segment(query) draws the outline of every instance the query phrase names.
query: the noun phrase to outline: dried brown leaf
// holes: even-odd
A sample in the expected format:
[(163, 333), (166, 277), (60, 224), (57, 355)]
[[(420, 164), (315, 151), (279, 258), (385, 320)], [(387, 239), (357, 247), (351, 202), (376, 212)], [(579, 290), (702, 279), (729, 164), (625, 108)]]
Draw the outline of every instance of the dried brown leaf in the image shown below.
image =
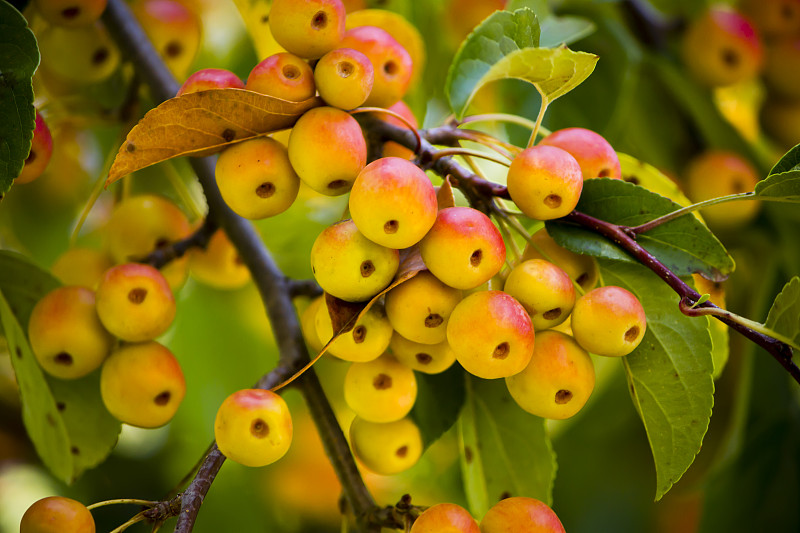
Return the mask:
[(446, 208), (455, 206), (455, 198), (450, 179), (450, 175), (447, 175), (443, 181), (442, 185), (438, 188), (437, 197), (438, 209), (441, 210)]

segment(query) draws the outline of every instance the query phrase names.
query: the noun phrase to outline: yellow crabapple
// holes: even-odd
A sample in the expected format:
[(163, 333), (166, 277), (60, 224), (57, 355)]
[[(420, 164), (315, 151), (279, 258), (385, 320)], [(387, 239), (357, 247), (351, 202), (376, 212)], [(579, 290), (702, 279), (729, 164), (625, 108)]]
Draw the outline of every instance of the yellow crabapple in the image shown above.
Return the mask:
[(623, 288), (615, 286), (604, 286), (593, 289), (582, 296), (576, 301), (571, 317), (571, 326), (575, 340), (588, 352), (598, 355), (617, 357), (627, 355), (637, 347), (643, 338), (646, 330), (646, 316), (641, 303), (635, 295)]
[(352, 363), (346, 374), (344, 384), (344, 396), (347, 404), (359, 417), (372, 422), (386, 423), (401, 419), (409, 413), (415, 402), (417, 394), (417, 383), (413, 370), (399, 362), (389, 354), (385, 354), (374, 360), (361, 363)]
[(385, 423), (371, 422), (356, 416), (352, 422), (349, 431), (350, 441), (354, 454), (369, 470), (380, 475), (393, 475), (409, 469), (417, 463), (422, 453), (422, 440), (419, 428), (412, 420), (406, 417), (396, 421)]

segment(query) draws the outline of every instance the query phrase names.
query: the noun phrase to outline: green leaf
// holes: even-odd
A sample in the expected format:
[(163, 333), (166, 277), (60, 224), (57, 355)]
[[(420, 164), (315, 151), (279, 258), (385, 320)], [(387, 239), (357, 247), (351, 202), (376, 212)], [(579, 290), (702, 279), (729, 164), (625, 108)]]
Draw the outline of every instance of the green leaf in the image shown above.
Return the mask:
[(457, 421), (465, 400), (465, 389), (462, 369), (457, 365), (453, 365), (449, 370), (438, 374), (415, 373), (418, 387), (417, 398), (410, 415), (419, 428), (422, 436), (424, 449), (440, 438)]
[(800, 165), (800, 145), (797, 145), (784, 154), (778, 162), (773, 167), (769, 172), (768, 176), (784, 173), (793, 170), (797, 170)]
[(35, 37), (28, 27), (25, 18), (12, 6), (4, 0), (0, 0), (0, 199), (10, 188), (14, 180), (21, 172), (30, 150), (35, 122), (35, 109), (33, 105), (33, 90), (31, 78), (39, 64), (40, 58)]
[(3, 273), (0, 283), (0, 324), (8, 342), (12, 363), (21, 394), (23, 418), (28, 434), (43, 462), (55, 476), (67, 483), (74, 481), (81, 473), (103, 461), (113, 449), (122, 425), (110, 415), (104, 405), (100, 393), (98, 371), (78, 380), (59, 380), (44, 373), (33, 355), (25, 332), (32, 309), (41, 297), (59, 286), (59, 282), (48, 273), (23, 256), (14, 252), (0, 251), (0, 269)]
[[(734, 262), (722, 244), (707, 228), (693, 216), (683, 216), (639, 235), (636, 241), (678, 275), (685, 276), (698, 272), (715, 281), (722, 281), (733, 271)], [(595, 178), (584, 182), (584, 188), (576, 210), (611, 223), (633, 227), (681, 208), (675, 202), (633, 184), (609, 178)], [(560, 221), (548, 221), (548, 233), (561, 245), (573, 251), (602, 258), (633, 262), (632, 258), (614, 244), (590, 230)]]
[(714, 368), (713, 376), (715, 380), (720, 377), (726, 365), (729, 358), (729, 329), (727, 325), (712, 317), (708, 317), (709, 325), (709, 331), (712, 343), (712, 357)]
[(755, 189), (756, 196), (780, 199), (779, 201), (790, 202), (800, 202), (800, 170), (791, 170), (782, 173), (770, 174), (768, 178), (757, 183)]
[(623, 359), (633, 402), (643, 421), (655, 462), (657, 479), (656, 500), (661, 498), (691, 465), (700, 449), (710, 420), (714, 393), (712, 349), (708, 320), (687, 317), (679, 311), (677, 295), (650, 271), (640, 265), (598, 260), (605, 284), (620, 286), (632, 292), (641, 301), (647, 316), (647, 332), (637, 349)]
[(677, 183), (671, 179), (654, 166), (639, 160), (627, 154), (621, 153), (617, 153), (621, 166), (621, 174), (624, 181), (638, 185), (652, 192), (668, 198), (683, 207), (693, 204), (683, 193)]
[(800, 344), (800, 277), (795, 276), (786, 284), (781, 292), (776, 298), (770, 310), (766, 321), (765, 326), (791, 340), (796, 346)]
[(536, 15), (532, 10), (525, 8), (513, 12), (501, 11), (496, 12), (483, 21), (464, 41), (457, 52), (448, 72), (445, 91), (451, 106), (459, 119), (463, 116), (472, 98), (485, 81), (483, 79), (495, 65), (504, 63), (507, 56), (523, 49), (531, 49), (538, 46), (540, 30)]
[(470, 510), (474, 516), (483, 516), (488, 508), (507, 495), (534, 497), (549, 504), (552, 499), (552, 490), (556, 469), (555, 455), (545, 429), (544, 420), (522, 410), (509, 394), (503, 380), (484, 380), (467, 375), (467, 399), (460, 419), (461, 461), (466, 494)]
[(592, 33), (596, 30), (596, 26), (591, 20), (582, 17), (565, 15), (566, 16), (551, 16), (545, 17), (540, 15), (541, 19), (540, 27), (541, 27), (540, 47), (555, 47), (564, 44), (568, 44), (584, 38)]

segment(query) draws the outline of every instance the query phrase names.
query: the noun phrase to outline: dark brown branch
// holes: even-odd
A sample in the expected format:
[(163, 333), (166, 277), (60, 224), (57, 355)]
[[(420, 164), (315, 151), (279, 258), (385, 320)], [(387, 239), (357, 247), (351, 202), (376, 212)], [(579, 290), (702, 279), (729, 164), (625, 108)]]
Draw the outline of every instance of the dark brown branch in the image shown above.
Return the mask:
[(150, 265), (158, 269), (163, 267), (173, 260), (183, 257), (190, 249), (195, 248), (205, 249), (211, 237), (218, 228), (216, 222), (213, 218), (206, 218), (201, 226), (194, 232), (186, 238), (161, 246), (139, 261)]

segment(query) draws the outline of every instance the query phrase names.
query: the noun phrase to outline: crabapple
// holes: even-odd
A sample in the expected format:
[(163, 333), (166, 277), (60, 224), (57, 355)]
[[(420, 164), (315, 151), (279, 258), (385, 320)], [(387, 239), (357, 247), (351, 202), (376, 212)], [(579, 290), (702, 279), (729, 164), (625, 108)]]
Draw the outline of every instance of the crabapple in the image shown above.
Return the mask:
[(421, 271), (415, 276), (391, 289), (385, 296), (386, 315), (393, 328), (401, 335), (410, 340), (425, 344), (437, 344), (446, 340), (447, 321), (454, 308), (462, 300), (462, 292), (444, 284), (428, 271)]
[(792, 35), (798, 35), (800, 31), (800, 0), (743, 0), (739, 3), (739, 7), (745, 15), (749, 17), (762, 35), (766, 38), (774, 38)]
[(345, 22), (346, 12), (341, 0), (308, 0), (301, 2), (294, 0), (273, 0), (269, 15), (269, 26), (275, 41), (288, 51), (306, 59), (316, 59), (339, 46), (345, 32)]
[(352, 363), (346, 374), (344, 382), (344, 396), (347, 404), (359, 417), (372, 422), (383, 423), (396, 421), (407, 415), (414, 405), (417, 394), (417, 383), (413, 370), (399, 362), (389, 354), (385, 354), (374, 360), (361, 363)]
[(522, 305), (511, 296), (501, 291), (480, 291), (468, 295), (455, 307), (448, 322), (447, 331), (448, 342), (453, 349), (460, 364), (471, 374), (486, 379), (491, 379), (511, 376), (523, 370), (529, 362), (533, 352), (535, 336), (533, 327), (530, 317)]
[(517, 496), (503, 499), (488, 510), (481, 521), (480, 526), (481, 533), (518, 533), (522, 532), (529, 533), (565, 533), (564, 528), (554, 511), (545, 503), (533, 498)]
[(206, 90), (216, 89), (231, 88), (244, 89), (245, 85), (239, 77), (229, 70), (218, 68), (207, 68), (196, 71), (187, 78), (176, 94), (178, 97), (183, 95)]
[(429, 374), (435, 374), (443, 372), (452, 366), (456, 359), (455, 352), (446, 340), (437, 344), (423, 344), (409, 340), (395, 332), (392, 337), (390, 344), (390, 350), (398, 361), (414, 370)]
[[(393, 141), (385, 141), (382, 153), (383, 157), (398, 157), (409, 160), (414, 158), (415, 152)], [(414, 129), (419, 129), (419, 123), (411, 110), (407, 104), (400, 99), (394, 104), (386, 108), (398, 114), (407, 120)], [(400, 120), (387, 114), (383, 114), (379, 117), (386, 122), (402, 128), (410, 127)]]
[(518, 264), (509, 274), (502, 289), (519, 301), (531, 317), (534, 329), (538, 331), (550, 328), (564, 322), (572, 310), (575, 300), (575, 289), (568, 275), (561, 269), (552, 263), (539, 259), (532, 259)]
[(217, 446), (226, 457), (245, 466), (258, 467), (273, 463), (285, 455), (291, 444), (293, 433), (292, 419), (287, 405), (281, 396), (271, 391), (260, 389), (244, 389), (236, 392), (227, 397), (220, 406), (215, 419), (214, 430)]
[(85, 505), (73, 499), (59, 496), (49, 496), (35, 502), (25, 511), (20, 523), (20, 533), (95, 533), (96, 529), (94, 520), (90, 512)]
[[(344, 333), (335, 339), (328, 348), (327, 352), (343, 360), (354, 362), (365, 362), (374, 360), (383, 354), (388, 347), (392, 337), (393, 330), (382, 306), (376, 304), (371, 306), (350, 331)], [(316, 333), (323, 344), (327, 343), (334, 335), (332, 322), (327, 306), (323, 303), (317, 309), (315, 320)]]
[(422, 440), (420, 430), (414, 422), (407, 417), (393, 422), (383, 423), (377, 423), (368, 421), (356, 416), (351, 424), (349, 432), (351, 446), (356, 457), (371, 471), (381, 475), (393, 475), (409, 469), (418, 461), (422, 453)]
[(106, 251), (82, 247), (75, 247), (67, 250), (58, 257), (51, 267), (51, 272), (65, 285), (71, 285), (82, 286), (95, 289), (105, 272), (113, 266), (113, 261)]
[(313, 299), (303, 311), (300, 315), (300, 324), (303, 336), (309, 348), (313, 354), (317, 354), (324, 347), (325, 343), (320, 338), (317, 332), (316, 323), (316, 317), (321, 307), (326, 307), (324, 294)]
[(316, 86), (321, 98), (330, 106), (346, 110), (353, 109), (363, 104), (371, 92), (374, 80), (374, 69), (368, 58), (360, 52), (349, 48), (337, 48), (327, 53), (317, 62), (313, 74)]
[(43, 69), (71, 83), (88, 84), (97, 83), (110, 77), (120, 64), (120, 53), (104, 26), (98, 21), (91, 25), (74, 28), (51, 26), (42, 31), (38, 36), (38, 43), (41, 54)]
[(526, 216), (539, 220), (550, 220), (564, 216), (573, 210), (579, 201), (583, 185), (583, 176), (580, 165), (570, 153), (556, 146), (538, 145), (524, 150), (515, 157), (508, 170), (507, 179), (508, 192), (514, 202)]
[(540, 141), (539, 145), (555, 146), (564, 150), (574, 157), (579, 164), (584, 180), (598, 177), (621, 178), (621, 166), (616, 152), (607, 140), (599, 134), (591, 130), (578, 127), (573, 127), (555, 131)]
[(272, 55), (259, 62), (251, 71), (247, 80), (246, 89), (285, 100), (297, 102), (303, 101), (315, 96), (316, 90), (313, 71), (306, 61), (293, 54), (283, 52)]
[(411, 527), (410, 533), (481, 533), (478, 524), (468, 511), (464, 508), (456, 504), (450, 503), (440, 503), (430, 507), (420, 514)]
[(34, 3), (39, 14), (46, 20), (53, 25), (73, 27), (84, 26), (91, 24), (98, 20), (105, 9), (107, 4), (107, 0), (35, 0)]
[(599, 279), (599, 270), (596, 262), (591, 256), (578, 254), (560, 246), (550, 237), (544, 227), (532, 235), (523, 253), (522, 262), (533, 259), (543, 259), (551, 262), (566, 272), (569, 277), (585, 291), (594, 287)]
[(131, 4), (131, 9), (155, 48), (161, 56), (168, 67), (176, 77), (182, 79), (189, 70), (200, 47), (201, 41), (202, 25), (199, 17), (191, 8), (176, 0), (137, 0)]
[(629, 354), (638, 346), (644, 336), (646, 328), (646, 316), (641, 303), (635, 295), (623, 288), (615, 286), (604, 286), (593, 289), (582, 296), (576, 301), (571, 317), (571, 326), (575, 340), (588, 352), (599, 355), (617, 357)]
[(47, 167), (53, 152), (53, 141), (51, 133), (41, 113), (36, 112), (35, 125), (31, 142), (31, 149), (26, 159), (21, 173), (15, 178), (14, 183), (19, 184), (29, 183), (41, 175)]
[(233, 245), (225, 232), (221, 229), (217, 229), (212, 235), (205, 249), (194, 248), (190, 251), (189, 268), (192, 276), (203, 284), (220, 289), (237, 289), (242, 287), (250, 281), (251, 277), (249, 269), (244, 264), (237, 250)]

